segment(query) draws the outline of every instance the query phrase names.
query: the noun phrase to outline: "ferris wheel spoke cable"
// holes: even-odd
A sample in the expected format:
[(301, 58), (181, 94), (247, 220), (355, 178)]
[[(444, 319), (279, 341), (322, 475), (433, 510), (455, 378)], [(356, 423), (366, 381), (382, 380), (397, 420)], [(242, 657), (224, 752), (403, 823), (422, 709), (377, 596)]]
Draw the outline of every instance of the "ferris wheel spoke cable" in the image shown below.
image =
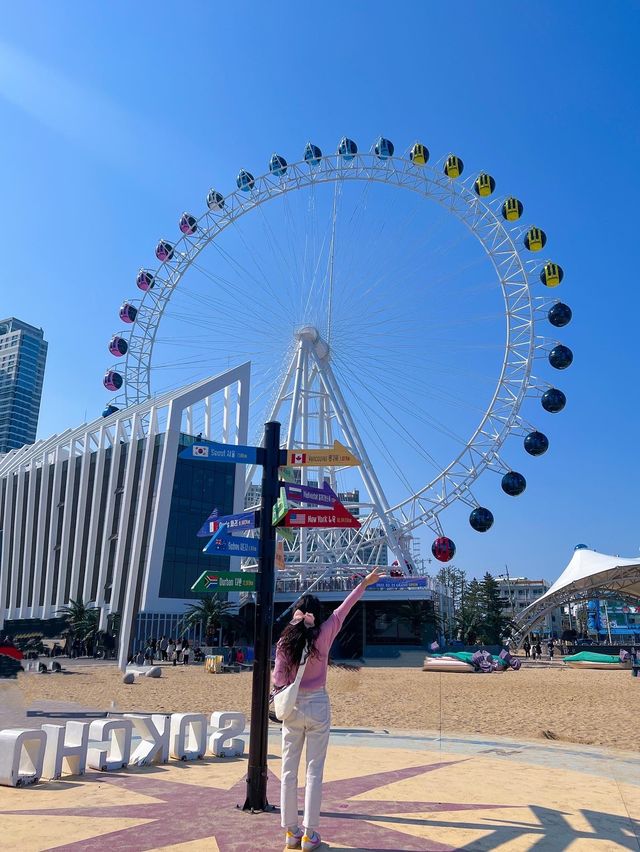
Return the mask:
[[(450, 438), (464, 445), (467, 441), (447, 427), (427, 412), (422, 410), (415, 400), (410, 398), (405, 398), (405, 411), (415, 417), (418, 414), (422, 412), (428, 426), (435, 429)], [(394, 401), (398, 401), (403, 398), (398, 394), (398, 386), (392, 375), (388, 382), (378, 375), (376, 380), (378, 384), (382, 385), (387, 388)], [(348, 363), (341, 363), (345, 370), (350, 372), (354, 379), (373, 399), (374, 405), (379, 404), (384, 406), (379, 397), (375, 396), (373, 391), (370, 386), (361, 381), (357, 375), (353, 376), (353, 372)], [(410, 435), (408, 431), (397, 419), (394, 415), (390, 415), (397, 422), (404, 433)], [(415, 442), (415, 438), (411, 436), (411, 441)]]
[[(380, 397), (376, 396), (373, 397), (373, 406), (371, 406), (355, 391), (351, 382), (347, 380), (343, 377), (341, 382), (346, 385), (361, 407), (363, 406), (367, 408), (370, 416), (376, 416), (376, 408), (382, 408), (397, 425), (398, 429), (393, 431), (400, 437), (404, 436), (405, 440), (428, 462), (432, 464), (437, 470), (441, 469), (441, 465), (431, 454), (427, 452), (417, 440), (406, 428), (386, 405)], [(360, 379), (356, 374), (352, 374), (351, 379), (361, 387), (365, 393), (373, 396), (371, 388)]]

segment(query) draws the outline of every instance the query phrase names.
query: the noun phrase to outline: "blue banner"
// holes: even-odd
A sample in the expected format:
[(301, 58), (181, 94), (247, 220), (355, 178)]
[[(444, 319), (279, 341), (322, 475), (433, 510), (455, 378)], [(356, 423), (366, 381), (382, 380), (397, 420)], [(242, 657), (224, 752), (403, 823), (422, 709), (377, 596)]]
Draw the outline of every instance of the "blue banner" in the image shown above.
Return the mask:
[(416, 577), (392, 578), (386, 577), (381, 579), (376, 583), (370, 587), (372, 591), (379, 590), (400, 590), (423, 589), (427, 587), (427, 578), (423, 577)]

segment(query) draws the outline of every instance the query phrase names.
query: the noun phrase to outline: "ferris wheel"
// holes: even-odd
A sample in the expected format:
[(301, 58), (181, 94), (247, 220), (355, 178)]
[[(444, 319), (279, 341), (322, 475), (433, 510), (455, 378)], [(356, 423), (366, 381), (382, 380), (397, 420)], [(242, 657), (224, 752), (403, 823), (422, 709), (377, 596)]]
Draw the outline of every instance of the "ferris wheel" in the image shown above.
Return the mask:
[(565, 370), (573, 361), (572, 350), (549, 334), (571, 322), (571, 308), (547, 294), (561, 283), (565, 273), (555, 258), (545, 258), (546, 233), (536, 224), (523, 224), (524, 204), (514, 195), (497, 195), (495, 177), (484, 171), (467, 172), (461, 157), (450, 153), (433, 163), (428, 148), (418, 141), (398, 157), (390, 140), (381, 137), (364, 153), (346, 136), (331, 155), (309, 141), (300, 161), (291, 163), (274, 152), (262, 177), (241, 168), (233, 192), (209, 189), (204, 213), (182, 213), (176, 238), (161, 238), (155, 249), (156, 264), (137, 272), (138, 298), (124, 301), (118, 314), (124, 326), (109, 341), (109, 352), (119, 360), (103, 376), (106, 389), (117, 394), (102, 412), (106, 417), (159, 391), (207, 376), (247, 359), (252, 361), (251, 425), (256, 437), (267, 418), (283, 422), (283, 447), (329, 447), (339, 439), (363, 461), (360, 470), (302, 469), (302, 483), (328, 483), (362, 521), (359, 531), (300, 531), (287, 545), (288, 566), (369, 565), (390, 549), (401, 567), (413, 570), (412, 538), (426, 525), (436, 535), (431, 547), (435, 559), (448, 562), (456, 552), (453, 539), (445, 534), (441, 512), (453, 504), (464, 508), (472, 529), (483, 534), (493, 526), (492, 498), (496, 477), (479, 478), (484, 471), (498, 473), (501, 491), (512, 498), (525, 492), (526, 480), (506, 438), (520, 437), (526, 458), (544, 455), (550, 443), (538, 421), (565, 408), (566, 395), (537, 370)]

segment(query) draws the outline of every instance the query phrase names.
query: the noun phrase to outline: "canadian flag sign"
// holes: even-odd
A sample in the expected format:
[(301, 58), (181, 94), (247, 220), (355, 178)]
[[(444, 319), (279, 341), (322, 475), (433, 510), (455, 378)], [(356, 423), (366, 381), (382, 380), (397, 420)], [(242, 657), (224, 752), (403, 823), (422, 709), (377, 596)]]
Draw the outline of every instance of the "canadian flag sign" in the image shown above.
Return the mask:
[(346, 447), (336, 440), (334, 440), (333, 448), (303, 449), (296, 448), (283, 451), (282, 463), (288, 466), (333, 466), (340, 467), (360, 465), (360, 460)]

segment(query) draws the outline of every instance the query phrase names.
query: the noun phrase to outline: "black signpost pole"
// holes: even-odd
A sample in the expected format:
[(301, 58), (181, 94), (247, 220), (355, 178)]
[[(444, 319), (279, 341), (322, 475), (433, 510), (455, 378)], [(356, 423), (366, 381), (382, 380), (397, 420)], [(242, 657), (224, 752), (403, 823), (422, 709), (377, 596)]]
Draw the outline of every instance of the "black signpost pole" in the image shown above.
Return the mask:
[(280, 422), (267, 422), (265, 426), (264, 446), (257, 460), (263, 464), (261, 512), (260, 517), (260, 554), (258, 561), (255, 646), (252, 688), (251, 718), (246, 799), (242, 809), (253, 812), (262, 812), (269, 808), (267, 797), (268, 709), (271, 667), (270, 663), (274, 606), (276, 529), (272, 524), (272, 511), (278, 495), (278, 468), (280, 464)]

